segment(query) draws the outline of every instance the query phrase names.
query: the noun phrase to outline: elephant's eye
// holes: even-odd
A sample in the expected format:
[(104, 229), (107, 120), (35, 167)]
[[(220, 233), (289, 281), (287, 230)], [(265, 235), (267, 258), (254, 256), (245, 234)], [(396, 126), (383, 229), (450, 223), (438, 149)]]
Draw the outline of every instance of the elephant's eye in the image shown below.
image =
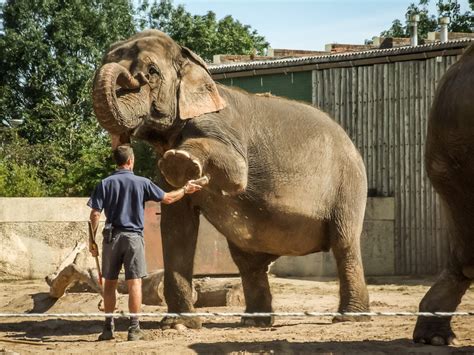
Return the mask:
[(151, 65), (149, 68), (149, 74), (151, 75), (155, 74), (160, 75), (160, 71), (155, 65)]

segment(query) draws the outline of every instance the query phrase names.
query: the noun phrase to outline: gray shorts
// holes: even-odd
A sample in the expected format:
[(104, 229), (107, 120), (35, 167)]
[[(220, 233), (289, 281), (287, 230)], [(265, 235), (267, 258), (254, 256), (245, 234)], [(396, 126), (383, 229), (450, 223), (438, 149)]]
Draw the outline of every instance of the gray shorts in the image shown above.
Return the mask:
[(142, 278), (146, 276), (146, 264), (144, 248), (144, 238), (140, 233), (134, 232), (120, 231), (114, 232), (112, 240), (108, 243), (104, 238), (102, 252), (102, 273), (104, 278), (108, 280), (117, 280), (123, 264), (125, 271), (125, 280)]

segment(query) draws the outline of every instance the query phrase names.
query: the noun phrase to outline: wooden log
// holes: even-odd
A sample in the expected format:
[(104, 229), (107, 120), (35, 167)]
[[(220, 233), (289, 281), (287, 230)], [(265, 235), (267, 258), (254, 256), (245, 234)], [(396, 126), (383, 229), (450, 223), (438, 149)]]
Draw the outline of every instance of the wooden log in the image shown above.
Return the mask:
[(195, 303), (195, 307), (209, 307), (232, 306), (241, 306), (245, 304), (243, 290), (239, 279), (234, 280), (213, 278), (194, 279), (194, 288), (197, 293), (197, 300)]
[[(245, 304), (241, 283), (238, 279), (232, 280), (207, 277), (193, 280), (193, 303), (198, 307), (240, 306)], [(50, 288), (50, 296), (54, 298), (61, 298), (67, 290), (71, 292), (96, 292), (102, 294), (102, 290), (97, 281), (97, 270), (89, 268), (85, 269), (73, 263), (71, 263), (55, 273), (56, 277), (47, 277), (46, 280)], [(143, 304), (149, 305), (166, 306), (164, 295), (164, 270), (158, 270), (146, 276), (142, 281), (142, 286)], [(124, 294), (128, 294), (127, 282), (123, 279), (118, 279), (117, 292)]]
[(84, 242), (77, 242), (75, 247), (73, 249), (66, 257), (59, 266), (55, 272), (47, 276), (46, 277), (45, 279), (49, 286), (51, 284), (52, 280), (56, 279), (60, 272), (64, 270), (65, 268), (71, 264), (75, 264), (77, 257), (86, 247), (86, 243)]
[(102, 294), (102, 290), (97, 281), (99, 279), (96, 271), (92, 269), (82, 269), (74, 264), (69, 264), (60, 271), (54, 279), (46, 277), (46, 281), (50, 287), (50, 296), (54, 298), (59, 298), (63, 296), (67, 289), (71, 289), (74, 285), (76, 287), (75, 291), (86, 292), (96, 292)]

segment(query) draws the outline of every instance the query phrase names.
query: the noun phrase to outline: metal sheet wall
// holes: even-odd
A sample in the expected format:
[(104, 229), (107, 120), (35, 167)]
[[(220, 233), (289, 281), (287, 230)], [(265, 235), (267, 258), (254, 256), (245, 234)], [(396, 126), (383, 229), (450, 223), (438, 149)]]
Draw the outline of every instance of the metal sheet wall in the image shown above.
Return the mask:
[(396, 213), (395, 220), (395, 269), (398, 274), (425, 274), (438, 272), (445, 263), (447, 248), (446, 225), (438, 196), (434, 192), (426, 174), (424, 163), (424, 150), (428, 113), (434, 96), (437, 83), (449, 66), (458, 60), (458, 56), (445, 56), (423, 60), (409, 61), (344, 68), (335, 68), (313, 71), (313, 104), (327, 112), (345, 129), (362, 154), (367, 170), (369, 194), (373, 196), (395, 196)]

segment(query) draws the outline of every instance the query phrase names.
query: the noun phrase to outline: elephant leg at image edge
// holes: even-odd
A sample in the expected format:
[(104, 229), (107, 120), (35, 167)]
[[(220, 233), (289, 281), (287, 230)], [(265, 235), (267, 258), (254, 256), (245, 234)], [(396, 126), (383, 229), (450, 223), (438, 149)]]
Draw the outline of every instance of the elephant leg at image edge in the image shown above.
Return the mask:
[[(192, 296), (192, 282), (194, 258), (196, 247), (199, 224), (199, 213), (198, 209), (192, 206), (189, 199), (185, 197), (182, 200), (170, 205), (162, 205), (161, 226), (163, 251), (164, 265), (164, 294), (166, 302), (168, 306), (168, 312), (173, 313), (194, 312)], [(199, 329), (202, 325), (200, 317), (191, 317), (175, 318), (165, 317), (161, 322), (161, 328), (167, 328), (172, 327), (178, 324), (182, 324), (189, 328)]]
[[(337, 264), (339, 284), (340, 301), (338, 311), (342, 313), (351, 312), (369, 312), (369, 297), (367, 287), (365, 281), (361, 255), (360, 246), (360, 228), (335, 226), (335, 230), (332, 237), (331, 247)], [(333, 322), (356, 321), (369, 321), (371, 316), (337, 316), (333, 318)], [(339, 231), (353, 232), (353, 235), (347, 235)]]
[[(462, 274), (461, 267), (457, 267), (451, 262), (449, 266), (443, 271), (435, 283), (429, 290), (420, 303), (419, 312), (454, 312), (461, 301), (462, 297), (471, 284), (471, 280)], [(451, 317), (426, 317), (420, 316), (417, 320), (413, 335), (414, 342), (435, 345), (448, 345), (455, 344), (455, 335), (451, 327)]]
[[(278, 256), (261, 253), (248, 253), (241, 250), (230, 242), (228, 242), (231, 255), (239, 270), (241, 275), (242, 283), (246, 305), (245, 313), (268, 312), (272, 312), (272, 298), (267, 273), (269, 264), (278, 258)], [(249, 326), (265, 327), (273, 325), (274, 316), (270, 317), (243, 317), (241, 321), (242, 325)]]

